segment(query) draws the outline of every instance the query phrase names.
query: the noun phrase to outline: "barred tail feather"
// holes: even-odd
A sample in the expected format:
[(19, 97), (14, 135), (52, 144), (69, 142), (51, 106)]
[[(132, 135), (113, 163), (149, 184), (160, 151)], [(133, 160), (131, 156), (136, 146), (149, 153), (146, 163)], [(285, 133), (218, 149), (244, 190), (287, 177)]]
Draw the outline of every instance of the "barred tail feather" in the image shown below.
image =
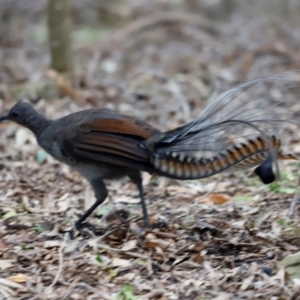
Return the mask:
[[(198, 179), (211, 176), (226, 171), (235, 171), (255, 167), (265, 162), (269, 154), (269, 143), (258, 136), (255, 140), (248, 140), (247, 142), (235, 147), (232, 149), (227, 149), (224, 154), (219, 154), (210, 158), (203, 158), (197, 159), (194, 157), (178, 155), (171, 152), (163, 154), (154, 154), (153, 160), (154, 172), (164, 176), (176, 179)], [(299, 158), (291, 154), (283, 154), (280, 149), (281, 141), (274, 136), (270, 136), (270, 140), (278, 159), (286, 159), (299, 160)]]

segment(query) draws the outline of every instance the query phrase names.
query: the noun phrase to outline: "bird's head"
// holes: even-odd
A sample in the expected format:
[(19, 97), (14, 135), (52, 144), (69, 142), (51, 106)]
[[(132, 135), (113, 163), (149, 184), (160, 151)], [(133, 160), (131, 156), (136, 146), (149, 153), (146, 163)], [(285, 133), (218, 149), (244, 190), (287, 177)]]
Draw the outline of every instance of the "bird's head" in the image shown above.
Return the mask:
[(1, 116), (0, 117), (0, 122), (3, 121), (8, 120), (13, 121), (17, 123), (26, 127), (30, 124), (30, 120), (38, 114), (31, 104), (25, 102), (21, 102), (16, 104), (7, 112), (7, 113)]
[(1, 116), (0, 117), (0, 122), (3, 121), (8, 120), (13, 121), (29, 129), (34, 132), (34, 133), (37, 137), (43, 130), (46, 127), (51, 123), (51, 121), (47, 119), (42, 115), (37, 112), (31, 104), (25, 102), (22, 102), (15, 104), (7, 113)]

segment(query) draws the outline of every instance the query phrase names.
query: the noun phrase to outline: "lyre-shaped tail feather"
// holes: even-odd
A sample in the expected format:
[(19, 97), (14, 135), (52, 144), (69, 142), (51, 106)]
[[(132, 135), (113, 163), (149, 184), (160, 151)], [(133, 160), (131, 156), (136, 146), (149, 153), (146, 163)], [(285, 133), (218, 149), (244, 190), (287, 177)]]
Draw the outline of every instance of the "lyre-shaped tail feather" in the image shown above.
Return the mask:
[[(254, 140), (249, 140), (246, 142), (225, 151), (224, 153), (216, 155), (210, 158), (202, 158), (198, 159), (194, 157), (177, 155), (173, 153), (158, 154), (154, 154), (153, 163), (155, 172), (161, 175), (177, 179), (198, 179), (211, 176), (226, 171), (235, 171), (254, 167), (263, 163), (267, 158), (269, 154), (269, 143), (260, 137), (258, 137)], [(283, 154), (280, 149), (281, 143), (275, 136), (271, 136), (270, 139), (272, 146), (277, 156), (277, 159), (285, 159), (300, 160), (299, 158), (291, 154)]]
[(300, 158), (297, 156), (293, 154), (289, 154), (279, 153), (277, 157), (278, 160), (300, 160)]
[(214, 157), (221, 153), (226, 149), (231, 149), (243, 142), (247, 142), (250, 140), (255, 140), (257, 136), (261, 136), (264, 140), (268, 140), (267, 136), (276, 135), (277, 139), (280, 139), (286, 130), (299, 130), (295, 127), (300, 127), (299, 110), (300, 80), (300, 71), (291, 71), (264, 78), (246, 82), (231, 89), (219, 95), (211, 97), (206, 107), (196, 119), (183, 126), (174, 129), (151, 137), (144, 142), (146, 148), (158, 155), (163, 155), (167, 153), (181, 154), (185, 154), (191, 157), (199, 153), (203, 154), (203, 157)]

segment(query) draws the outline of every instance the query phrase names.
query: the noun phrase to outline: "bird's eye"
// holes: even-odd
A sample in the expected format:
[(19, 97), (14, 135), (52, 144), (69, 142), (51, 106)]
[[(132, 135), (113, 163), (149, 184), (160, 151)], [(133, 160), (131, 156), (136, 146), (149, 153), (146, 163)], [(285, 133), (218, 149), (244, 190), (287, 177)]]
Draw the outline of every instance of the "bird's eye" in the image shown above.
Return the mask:
[(16, 118), (20, 115), (18, 113), (14, 112), (12, 112), (11, 115), (12, 117)]

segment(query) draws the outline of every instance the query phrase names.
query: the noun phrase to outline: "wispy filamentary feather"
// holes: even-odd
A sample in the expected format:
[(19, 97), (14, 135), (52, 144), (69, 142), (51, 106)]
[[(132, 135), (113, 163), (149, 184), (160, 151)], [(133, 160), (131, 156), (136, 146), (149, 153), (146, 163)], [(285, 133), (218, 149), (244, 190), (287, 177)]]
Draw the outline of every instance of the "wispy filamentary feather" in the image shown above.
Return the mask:
[(201, 157), (210, 157), (214, 155), (248, 140), (257, 138), (259, 136), (266, 139), (275, 134), (277, 138), (281, 139), (285, 128), (293, 125), (300, 126), (300, 120), (299, 116), (300, 106), (300, 71), (290, 71), (265, 78), (251, 81), (239, 85), (209, 100), (209, 104), (197, 119), (179, 128), (170, 131), (163, 136), (157, 143), (155, 147), (158, 154), (162, 154), (166, 152), (175, 152), (180, 153), (185, 152), (190, 155), (201, 155)]

